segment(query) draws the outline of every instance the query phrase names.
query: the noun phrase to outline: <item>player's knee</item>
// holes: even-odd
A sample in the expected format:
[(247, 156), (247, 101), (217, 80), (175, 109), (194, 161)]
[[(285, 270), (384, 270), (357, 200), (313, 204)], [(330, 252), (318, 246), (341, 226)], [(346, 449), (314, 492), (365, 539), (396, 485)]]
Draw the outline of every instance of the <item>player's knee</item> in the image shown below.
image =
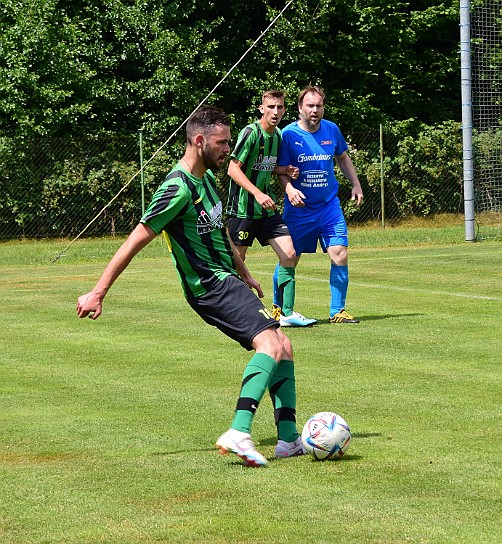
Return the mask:
[(285, 335), (278, 329), (270, 328), (257, 335), (253, 340), (252, 345), (255, 351), (267, 354), (278, 362), (284, 359), (284, 354), (287, 349), (283, 337), (286, 338), (286, 342), (289, 347), (289, 351), (291, 354), (291, 344)]
[(296, 255), (294, 251), (294, 249), (291, 255), (287, 255), (280, 259), (280, 265), (286, 268), (294, 268), (296, 265)]
[(342, 246), (334, 246), (330, 248), (329, 255), (332, 263), (337, 266), (346, 266), (348, 263), (348, 252), (346, 247)]

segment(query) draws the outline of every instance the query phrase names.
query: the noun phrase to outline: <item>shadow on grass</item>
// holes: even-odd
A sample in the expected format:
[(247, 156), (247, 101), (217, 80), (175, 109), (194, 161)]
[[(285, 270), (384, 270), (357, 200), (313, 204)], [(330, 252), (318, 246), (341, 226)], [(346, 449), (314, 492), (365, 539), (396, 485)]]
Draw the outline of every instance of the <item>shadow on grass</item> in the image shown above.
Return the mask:
[[(415, 317), (425, 315), (421, 313), (410, 313), (408, 314), (395, 314), (365, 316), (357, 316), (361, 323), (380, 320), (410, 317)], [(320, 319), (317, 321), (317, 325), (329, 325), (334, 326), (339, 325), (343, 325), (345, 324), (336, 323), (334, 324), (329, 322), (329, 319)]]
[[(152, 453), (151, 456), (156, 457), (177, 455), (198, 452), (217, 452), (217, 448), (214, 446), (211, 447), (182, 449), (170, 451)], [(275, 446), (277, 441), (276, 437), (270, 437), (260, 440), (257, 444), (259, 450), (259, 446)], [(381, 437), (382, 433), (352, 433), (352, 437), (358, 439), (376, 437)], [(326, 461), (355, 460), (359, 459), (362, 457), (355, 455), (347, 454), (341, 458), (337, 458), (328, 460)], [(242, 464), (241, 460), (236, 460), (234, 464)], [(272, 460), (281, 460), (273, 458)]]

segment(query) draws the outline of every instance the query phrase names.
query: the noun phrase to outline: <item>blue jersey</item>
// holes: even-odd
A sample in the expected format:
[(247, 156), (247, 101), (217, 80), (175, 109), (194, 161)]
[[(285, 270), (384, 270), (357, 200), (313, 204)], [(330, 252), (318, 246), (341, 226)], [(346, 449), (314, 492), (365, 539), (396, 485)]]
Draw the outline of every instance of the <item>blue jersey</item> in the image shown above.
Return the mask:
[[(285, 127), (282, 132), (282, 140), (278, 160), (278, 166), (290, 165), (298, 167), (300, 172), (299, 177), (291, 182), (295, 188), (300, 190), (305, 196), (305, 208), (320, 209), (338, 196), (338, 182), (334, 173), (334, 157), (341, 155), (348, 149), (347, 145), (337, 125), (330, 121), (322, 119), (318, 130), (313, 134), (299, 127), (298, 122), (294, 122)], [(288, 208), (293, 208), (288, 199), (285, 197), (285, 213)]]

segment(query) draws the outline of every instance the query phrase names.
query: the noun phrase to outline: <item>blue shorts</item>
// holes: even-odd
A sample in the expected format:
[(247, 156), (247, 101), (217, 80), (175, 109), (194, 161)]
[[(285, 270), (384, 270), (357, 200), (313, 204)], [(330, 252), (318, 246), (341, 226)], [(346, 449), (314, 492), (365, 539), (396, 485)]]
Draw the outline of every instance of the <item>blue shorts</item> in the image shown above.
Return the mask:
[(284, 219), (290, 232), (297, 255), (304, 253), (315, 253), (319, 242), (323, 251), (326, 252), (327, 247), (338, 245), (348, 247), (348, 234), (346, 222), (340, 204), (338, 197), (337, 197), (322, 208), (313, 210), (307, 207), (287, 207), (284, 214)]

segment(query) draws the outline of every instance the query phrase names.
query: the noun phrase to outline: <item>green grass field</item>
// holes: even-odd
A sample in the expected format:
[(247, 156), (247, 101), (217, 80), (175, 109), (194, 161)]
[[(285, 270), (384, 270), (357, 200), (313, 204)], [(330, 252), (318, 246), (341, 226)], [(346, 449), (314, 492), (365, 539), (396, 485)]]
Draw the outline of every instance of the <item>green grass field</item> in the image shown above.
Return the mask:
[[(339, 411), (351, 426), (354, 441), (342, 460), (317, 462), (307, 457), (273, 460), (275, 432), (270, 401), (265, 398), (257, 414), (253, 434), (258, 448), (271, 459), (268, 469), (245, 469), (237, 458), (219, 456), (213, 442), (230, 424), (243, 369), (251, 355), (200, 320), (186, 303), (161, 237), (136, 258), (108, 294), (100, 320), (79, 320), (74, 312), (77, 296), (91, 289), (121, 240), (78, 240), (56, 263), (50, 263), (68, 241), (8, 242), (0, 243), (1, 337), (0, 380), (0, 540), (2, 544), (160, 543), (310, 544), (357, 543), (500, 543), (502, 534), (501, 473), (502, 243), (493, 240), (464, 244), (461, 226), (423, 229), (355, 229), (351, 232), (349, 310), (362, 319), (359, 325), (328, 324), (328, 259), (320, 253), (303, 257), (298, 269), (297, 310), (320, 321), (313, 329), (288, 331), (296, 352), (299, 424), (319, 410)], [(249, 253), (248, 265), (267, 291), (266, 304), (271, 305), (271, 274), (276, 261), (273, 252), (256, 248)]]

